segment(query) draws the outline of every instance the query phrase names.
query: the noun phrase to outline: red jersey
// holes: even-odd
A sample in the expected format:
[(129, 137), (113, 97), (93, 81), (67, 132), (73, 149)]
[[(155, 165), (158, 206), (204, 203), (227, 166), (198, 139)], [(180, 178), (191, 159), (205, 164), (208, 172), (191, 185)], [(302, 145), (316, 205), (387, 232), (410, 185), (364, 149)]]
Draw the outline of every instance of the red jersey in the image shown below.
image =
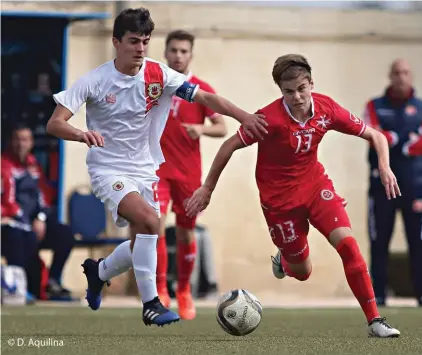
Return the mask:
[(258, 152), (256, 170), (256, 178), (262, 205), (264, 209), (267, 207), (278, 208), (281, 212), (302, 204), (311, 191), (326, 177), (324, 167), (318, 162), (317, 155), (318, 146), (327, 131), (334, 130), (347, 134), (359, 136), (364, 133), (366, 126), (364, 122), (343, 108), (328, 96), (312, 93), (312, 117), (302, 124), (293, 117), (283, 98), (277, 100), (257, 112), (266, 116), (268, 134), (263, 141), (249, 138), (241, 127), (238, 132), (241, 139), (246, 146), (258, 142)]
[[(173, 96), (172, 104), (167, 123), (161, 139), (161, 146), (165, 160), (157, 173), (160, 178), (170, 179), (182, 181), (196, 182), (201, 180), (202, 171), (200, 149), (200, 139), (195, 140), (191, 139), (185, 129), (181, 124), (183, 123), (204, 125), (205, 117), (212, 119), (219, 115), (208, 108), (198, 103), (190, 103), (175, 96)], [(202, 90), (212, 93), (215, 93), (214, 89), (207, 83), (188, 73), (188, 82), (198, 84)]]

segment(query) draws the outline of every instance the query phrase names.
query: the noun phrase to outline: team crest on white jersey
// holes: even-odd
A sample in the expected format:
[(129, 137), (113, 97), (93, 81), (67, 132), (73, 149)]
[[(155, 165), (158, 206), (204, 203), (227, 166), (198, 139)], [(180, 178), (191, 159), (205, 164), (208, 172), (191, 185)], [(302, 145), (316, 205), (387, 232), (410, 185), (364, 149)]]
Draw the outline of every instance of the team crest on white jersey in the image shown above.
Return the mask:
[(105, 98), (107, 103), (113, 104), (116, 103), (116, 95), (112, 94), (113, 93), (108, 93)]
[(325, 189), (323, 190), (321, 190), (321, 198), (325, 200), (332, 200), (334, 196), (334, 193), (332, 191)]
[(331, 120), (327, 118), (326, 119), (326, 115), (320, 116), (320, 119), (315, 122), (317, 122), (317, 126), (323, 128), (323, 129), (327, 129), (329, 124), (331, 123)]
[(112, 186), (112, 188), (116, 191), (121, 191), (124, 187), (124, 186), (123, 182), (119, 181), (115, 182)]
[(148, 96), (152, 99), (158, 99), (162, 94), (163, 88), (162, 90), (162, 85), (159, 83), (152, 83), (148, 85), (147, 92)]

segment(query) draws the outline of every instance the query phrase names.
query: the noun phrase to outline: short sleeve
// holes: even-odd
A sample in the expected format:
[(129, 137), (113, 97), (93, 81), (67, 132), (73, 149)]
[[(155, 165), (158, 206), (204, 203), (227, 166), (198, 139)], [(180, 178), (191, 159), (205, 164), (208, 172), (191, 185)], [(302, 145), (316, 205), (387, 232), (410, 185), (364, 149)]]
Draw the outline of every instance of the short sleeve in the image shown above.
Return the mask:
[(90, 75), (86, 75), (77, 81), (69, 88), (65, 90), (53, 95), (54, 101), (59, 104), (65, 107), (74, 114), (78, 111), (81, 106), (89, 99), (93, 97), (95, 93), (96, 81)]
[[(249, 146), (261, 140), (257, 137), (252, 138), (248, 135), (246, 133), (243, 126), (242, 126), (238, 129), (237, 133), (239, 137), (245, 146)], [(273, 131), (270, 125), (269, 127), (267, 127), (268, 134), (266, 135), (264, 139), (270, 135), (271, 135), (272, 131)], [(255, 113), (258, 114), (262, 114), (262, 111), (259, 110)]]
[(346, 134), (350, 135), (361, 136), (364, 132), (366, 128), (366, 124), (359, 118), (354, 115), (349, 111), (345, 109), (338, 104), (334, 101), (331, 102), (332, 113), (332, 117), (333, 121), (330, 127), (333, 130)]
[(164, 92), (165, 92), (170, 95), (170, 96), (175, 94), (177, 89), (186, 81), (186, 77), (185, 75), (174, 70), (168, 67), (167, 65), (160, 63), (162, 71), (163, 71), (164, 87)]

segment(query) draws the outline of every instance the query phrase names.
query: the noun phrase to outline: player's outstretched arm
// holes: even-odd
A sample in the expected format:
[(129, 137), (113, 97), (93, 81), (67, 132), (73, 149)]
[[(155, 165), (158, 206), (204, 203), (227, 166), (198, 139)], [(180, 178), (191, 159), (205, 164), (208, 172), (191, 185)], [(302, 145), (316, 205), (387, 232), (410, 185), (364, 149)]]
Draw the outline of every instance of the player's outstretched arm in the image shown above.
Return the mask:
[(193, 99), (196, 102), (208, 107), (215, 112), (219, 113), (222, 115), (229, 116), (235, 119), (244, 126), (246, 133), (252, 138), (257, 137), (263, 140), (263, 136), (268, 133), (266, 128), (267, 124), (265, 120), (264, 121), (265, 116), (261, 114), (250, 114), (236, 106), (228, 100), (216, 94), (210, 93), (200, 89), (199, 88)]
[(382, 133), (372, 128), (367, 126), (364, 133), (360, 136), (369, 141), (373, 146), (377, 153), (378, 157), (378, 167), (380, 175), (381, 180), (385, 188), (387, 197), (388, 199), (395, 198), (402, 195), (401, 194), (396, 178), (390, 167), (389, 154), (389, 147), (387, 139)]
[(82, 142), (88, 145), (88, 147), (94, 146), (103, 147), (104, 145), (104, 138), (98, 132), (94, 131), (90, 131), (84, 132), (74, 127), (68, 123), (69, 119), (73, 116), (73, 113), (65, 107), (59, 104), (58, 104), (47, 124), (46, 130), (48, 134), (50, 134), (58, 138), (70, 141), (75, 141)]
[(222, 172), (229, 161), (234, 151), (245, 147), (238, 134), (235, 134), (223, 143), (214, 159), (210, 170), (203, 185), (195, 191), (193, 195), (189, 200), (186, 206), (186, 212), (189, 217), (193, 217), (206, 208), (210, 202), (211, 196), (215, 188), (219, 178)]

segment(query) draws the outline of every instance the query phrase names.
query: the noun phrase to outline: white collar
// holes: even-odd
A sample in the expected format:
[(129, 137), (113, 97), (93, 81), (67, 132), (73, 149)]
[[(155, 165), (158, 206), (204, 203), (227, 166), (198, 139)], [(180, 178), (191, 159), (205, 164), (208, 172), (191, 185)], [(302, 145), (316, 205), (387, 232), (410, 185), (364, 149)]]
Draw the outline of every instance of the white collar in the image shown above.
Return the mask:
[(288, 106), (285, 101), (285, 99), (281, 100), (283, 101), (283, 105), (290, 117), (292, 119), (296, 122), (302, 127), (304, 127), (309, 120), (313, 118), (315, 114), (314, 105), (314, 101), (312, 95), (311, 97), (311, 109), (312, 115), (304, 122), (302, 122), (296, 119), (292, 114)]

